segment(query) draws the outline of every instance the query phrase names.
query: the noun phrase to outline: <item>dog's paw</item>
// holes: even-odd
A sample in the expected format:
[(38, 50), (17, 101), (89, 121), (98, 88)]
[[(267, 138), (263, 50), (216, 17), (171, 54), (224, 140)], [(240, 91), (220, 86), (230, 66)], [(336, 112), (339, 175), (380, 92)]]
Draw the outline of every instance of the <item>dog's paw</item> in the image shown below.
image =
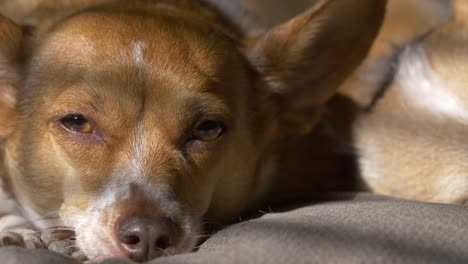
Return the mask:
[(69, 256), (73, 256), (73, 252), (74, 253), (78, 251), (76, 244), (75, 232), (72, 228), (58, 226), (52, 227), (42, 231), (41, 239), (49, 250), (58, 253)]
[(5, 246), (15, 246), (33, 249), (36, 248), (46, 248), (45, 245), (40, 238), (40, 234), (36, 231), (27, 229), (21, 229), (23, 230), (6, 231), (0, 232), (0, 246), (4, 247)]

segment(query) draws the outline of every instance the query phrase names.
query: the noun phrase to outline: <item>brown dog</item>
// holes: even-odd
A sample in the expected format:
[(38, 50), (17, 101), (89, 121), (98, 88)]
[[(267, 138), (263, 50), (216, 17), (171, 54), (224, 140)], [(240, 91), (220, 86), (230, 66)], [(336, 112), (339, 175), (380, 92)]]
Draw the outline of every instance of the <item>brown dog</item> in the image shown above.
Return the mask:
[[(465, 63), (467, 41), (466, 37), (468, 1), (410, 0), (389, 0), (383, 26), (367, 58), (343, 84), (329, 105), (323, 122), (314, 133), (314, 162), (310, 167), (316, 168), (326, 178), (341, 178), (355, 181), (356, 186), (346, 186), (402, 198), (426, 201), (468, 205), (468, 179), (464, 163), (466, 154), (464, 137), (468, 114), (467, 98), (468, 93), (463, 87), (466, 81)], [(284, 13), (293, 12), (294, 8), (277, 1), (277, 9)], [(277, 17), (262, 13), (266, 21), (274, 23)], [(253, 6), (259, 10), (263, 7), (256, 0)], [(357, 178), (349, 177), (353, 168)], [(304, 140), (300, 140), (297, 149), (301, 149)], [(310, 1), (298, 1), (303, 4)]]
[[(292, 136), (310, 131), (320, 117), (324, 105), (342, 82), (364, 58), (380, 26), (386, 1), (370, 0), (336, 0), (320, 1), (309, 10), (261, 35), (251, 38), (238, 28), (232, 17), (209, 4), (193, 0), (118, 1), (109, 0), (100, 5), (90, 5), (96, 1), (82, 1), (83, 7), (49, 8), (50, 14), (28, 15), (27, 23), (36, 28), (26, 30), (6, 18), (0, 19), (0, 134), (2, 141), (4, 187), (18, 203), (21, 214), (39, 230), (56, 225), (64, 225), (76, 230), (78, 245), (89, 258), (95, 260), (118, 256), (143, 261), (163, 255), (190, 251), (196, 241), (202, 219), (224, 223), (238, 216), (240, 212), (266, 199), (265, 195), (277, 181), (298, 181), (285, 170), (272, 170), (279, 164), (284, 167), (309, 167), (306, 158), (279, 160), (277, 144)], [(34, 233), (11, 229), (10, 218), (4, 217), (2, 243), (39, 248), (41, 244)], [(18, 24), (24, 17), (19, 10), (13, 17)], [(308, 190), (320, 187), (311, 185)]]
[[(363, 63), (342, 85), (337, 94), (328, 105), (327, 113), (314, 138), (316, 142), (325, 142), (314, 154), (319, 162), (313, 163), (313, 167), (322, 169), (324, 177), (341, 177), (356, 181), (356, 185), (348, 187), (407, 199), (467, 205), (468, 193), (468, 178), (465, 173), (464, 133), (467, 113), (466, 93), (462, 87), (464, 82), (464, 52), (466, 24), (467, 1), (409, 0), (390, 0), (383, 25), (370, 53)], [(357, 178), (351, 178), (349, 162), (353, 158)]]
[[(467, 155), (464, 138), (467, 131), (468, 113), (468, 91), (464, 88), (467, 78), (465, 73), (468, 40), (466, 36), (468, 17), (468, 2), (463, 0), (445, 1), (400, 1), (401, 8), (394, 11), (392, 16), (387, 17), (382, 31), (375, 44), (369, 57), (365, 62), (341, 88), (341, 94), (352, 101), (355, 106), (355, 115), (351, 127), (352, 140), (357, 152), (360, 176), (368, 189), (374, 192), (410, 199), (435, 202), (462, 204), (468, 205), (468, 177), (464, 163)], [(450, 3), (453, 3), (453, 17), (450, 17)], [(343, 119), (351, 120), (349, 116)]]
[[(410, 0), (389, 0), (383, 25), (369, 55), (353, 74), (340, 87), (338, 94), (329, 102), (326, 116), (312, 138), (315, 151), (307, 153), (314, 155), (312, 167), (321, 172), (324, 179), (341, 177), (357, 184), (346, 187), (409, 199), (468, 205), (468, 178), (465, 172), (464, 130), (468, 109), (465, 102), (467, 94), (463, 88), (465, 55), (466, 8), (468, 4), (464, 1)], [(351, 169), (356, 169), (355, 179), (350, 174)], [(279, 6), (279, 10), (288, 10), (286, 6)], [(304, 144), (300, 139), (297, 149)]]

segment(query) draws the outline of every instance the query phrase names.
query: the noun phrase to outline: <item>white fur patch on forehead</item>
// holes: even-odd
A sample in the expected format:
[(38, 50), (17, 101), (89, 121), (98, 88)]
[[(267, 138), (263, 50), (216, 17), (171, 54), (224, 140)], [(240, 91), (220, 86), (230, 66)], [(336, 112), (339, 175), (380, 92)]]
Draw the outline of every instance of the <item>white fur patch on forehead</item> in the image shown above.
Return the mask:
[(144, 57), (144, 55), (145, 43), (144, 43), (140, 41), (136, 41), (132, 43), (133, 60), (134, 58), (135, 64), (139, 67), (143, 67), (145, 62)]
[(135, 182), (141, 182), (141, 177), (144, 172), (143, 164), (146, 147), (147, 143), (144, 136), (144, 126), (143, 122), (139, 122), (136, 128), (135, 139), (134, 139), (132, 152), (130, 156), (131, 166), (130, 170), (131, 172), (130, 178), (131, 176)]
[(468, 122), (468, 109), (465, 103), (461, 100), (447, 88), (447, 84), (443, 82), (432, 68), (423, 47), (421, 43), (416, 43), (407, 47), (400, 55), (400, 61), (395, 80), (395, 88), (398, 94), (404, 98), (406, 104), (414, 106), (423, 110), (428, 111), (440, 117), (445, 118), (449, 117), (464, 122)]

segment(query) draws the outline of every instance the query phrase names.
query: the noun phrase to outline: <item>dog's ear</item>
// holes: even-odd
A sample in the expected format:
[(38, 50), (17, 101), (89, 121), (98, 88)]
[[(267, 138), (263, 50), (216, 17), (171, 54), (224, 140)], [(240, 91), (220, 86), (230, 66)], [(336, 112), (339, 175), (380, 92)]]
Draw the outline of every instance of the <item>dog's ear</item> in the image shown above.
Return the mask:
[(360, 63), (364, 59), (374, 40), (382, 23), (387, 0), (321, 0), (307, 11), (257, 37), (247, 40), (245, 44), (245, 52), (249, 60), (262, 79), (260, 100), (259, 105), (267, 105), (268, 110), (260, 109), (260, 113), (269, 112), (277, 122), (277, 126), (282, 134), (289, 133), (307, 133), (318, 119), (325, 103), (335, 92), (338, 87), (344, 80)]
[(4, 138), (9, 132), (12, 122), (15, 117), (16, 94), (21, 81), (20, 77), (21, 73), (23, 37), (23, 29), (7, 18), (0, 16), (0, 138)]

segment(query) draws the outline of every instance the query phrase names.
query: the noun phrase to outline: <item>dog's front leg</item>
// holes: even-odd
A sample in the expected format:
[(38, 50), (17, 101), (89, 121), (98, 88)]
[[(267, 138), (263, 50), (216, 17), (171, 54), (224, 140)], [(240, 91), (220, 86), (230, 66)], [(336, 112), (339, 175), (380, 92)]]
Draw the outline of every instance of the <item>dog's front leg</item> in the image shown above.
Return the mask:
[(22, 216), (15, 201), (6, 194), (0, 186), (0, 247), (13, 246), (34, 249), (41, 248), (72, 257), (82, 262), (87, 258), (77, 249), (75, 238), (75, 232), (72, 228), (57, 226), (50, 227), (43, 230), (37, 230), (32, 222), (26, 218)]
[[(25, 228), (26, 229), (18, 229), (6, 230), (0, 231), (0, 246), (16, 246), (28, 248), (46, 248), (45, 244), (44, 244), (40, 238), (40, 233), (34, 230)], [(22, 217), (13, 215), (7, 215), (1, 218), (3, 219), (5, 218), (7, 222), (14, 221), (14, 222), (21, 221)]]
[(22, 68), (23, 38), (23, 28), (7, 18), (0, 15), (0, 117), (0, 180), (1, 184), (0, 189), (0, 246), (6, 246), (11, 245), (32, 248), (43, 247), (38, 233), (33, 229), (33, 225), (25, 218), (22, 215), (15, 201), (7, 194), (6, 189), (3, 183), (7, 173), (4, 167), (4, 144), (8, 136), (12, 131), (11, 123), (15, 118), (14, 110), (16, 106), (16, 101), (14, 96), (21, 81), (20, 73)]
[(0, 194), (0, 199), (1, 203), (0, 208), (0, 246), (18, 246), (28, 248), (45, 248), (40, 238), (40, 233), (34, 230), (32, 224), (18, 212), (16, 204), (12, 199), (8, 197), (6, 193), (2, 190)]

